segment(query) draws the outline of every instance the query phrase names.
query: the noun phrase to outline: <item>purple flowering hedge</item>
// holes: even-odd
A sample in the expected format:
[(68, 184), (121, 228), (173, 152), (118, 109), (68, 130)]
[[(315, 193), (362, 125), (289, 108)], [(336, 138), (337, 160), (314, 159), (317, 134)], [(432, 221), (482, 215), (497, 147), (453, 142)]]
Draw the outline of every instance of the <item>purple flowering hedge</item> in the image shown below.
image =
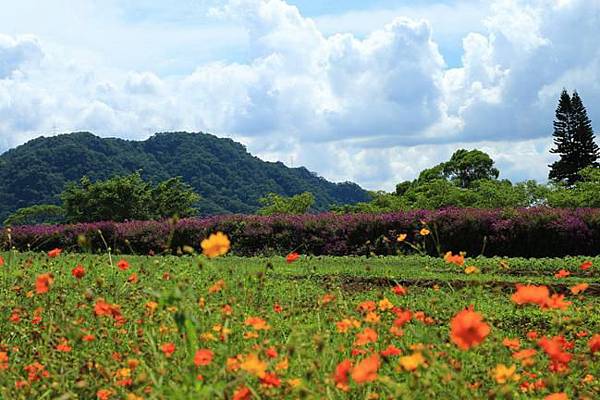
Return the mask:
[(55, 226), (22, 226), (3, 232), (2, 243), (5, 249), (13, 246), (21, 250), (47, 250), (57, 247), (69, 250), (103, 252), (109, 246), (113, 252), (141, 254), (177, 253), (185, 246), (191, 246), (198, 250), (200, 241), (214, 231), (223, 231), (232, 239), (232, 252), (237, 255), (284, 255), (294, 250), (304, 254), (335, 255), (396, 254), (400, 245), (405, 250), (409, 250), (408, 246), (398, 243), (395, 238), (401, 233), (408, 233), (407, 240), (413, 242), (425, 241), (429, 254), (437, 253), (431, 236), (423, 240), (418, 234), (423, 220), (439, 239), (441, 251), (466, 251), (468, 255), (539, 257), (561, 257), (569, 255), (600, 255), (600, 209), (555, 209), (541, 208), (492, 210), (474, 209), (448, 209), (433, 211), (424, 210), (383, 214), (352, 214), (342, 215), (331, 213), (297, 216), (244, 216), (240, 215), (220, 216), (201, 219), (184, 219), (174, 223), (167, 221), (138, 221), (121, 223), (105, 222)]

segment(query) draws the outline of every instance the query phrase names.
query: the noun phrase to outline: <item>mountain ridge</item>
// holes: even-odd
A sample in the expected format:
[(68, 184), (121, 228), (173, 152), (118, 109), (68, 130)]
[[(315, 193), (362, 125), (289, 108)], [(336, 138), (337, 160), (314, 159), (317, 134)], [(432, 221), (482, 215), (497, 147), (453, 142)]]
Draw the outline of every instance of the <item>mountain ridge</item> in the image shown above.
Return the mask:
[(353, 182), (332, 183), (303, 167), (290, 168), (279, 162), (264, 161), (248, 152), (245, 146), (233, 140), (201, 132), (167, 132), (157, 133), (145, 140), (139, 141), (116, 138), (102, 138), (89, 132), (75, 132), (46, 137), (42, 136), (0, 154), (0, 218), (5, 218), (17, 209), (35, 204), (56, 204), (60, 201), (58, 196), (67, 182), (77, 181), (86, 174), (92, 180), (106, 179), (115, 175), (124, 175), (139, 170), (145, 179), (155, 182), (179, 175), (201, 195), (202, 199), (198, 205), (201, 215), (236, 213), (254, 213), (259, 207), (259, 198), (270, 192), (288, 196), (310, 190), (316, 197), (316, 210), (325, 210), (332, 204), (350, 204), (369, 199), (368, 193)]

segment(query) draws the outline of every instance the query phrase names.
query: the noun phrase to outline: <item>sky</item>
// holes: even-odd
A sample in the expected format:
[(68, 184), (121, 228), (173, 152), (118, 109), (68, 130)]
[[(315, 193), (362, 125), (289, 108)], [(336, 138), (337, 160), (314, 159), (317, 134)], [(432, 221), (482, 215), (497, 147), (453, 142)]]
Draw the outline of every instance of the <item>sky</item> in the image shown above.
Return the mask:
[(0, 152), (39, 136), (86, 130), (101, 136), (141, 140), (162, 131), (203, 131), (242, 142), (253, 155), (292, 166), (302, 165), (332, 181), (353, 181), (370, 190), (392, 190), (397, 182), (415, 178), (421, 170), (448, 159), (455, 150), (479, 148), (492, 156), (505, 179), (545, 181), (552, 161), (552, 122), (560, 90), (579, 91), (594, 125), (600, 128), (600, 0), (222, 0), (0, 0)]

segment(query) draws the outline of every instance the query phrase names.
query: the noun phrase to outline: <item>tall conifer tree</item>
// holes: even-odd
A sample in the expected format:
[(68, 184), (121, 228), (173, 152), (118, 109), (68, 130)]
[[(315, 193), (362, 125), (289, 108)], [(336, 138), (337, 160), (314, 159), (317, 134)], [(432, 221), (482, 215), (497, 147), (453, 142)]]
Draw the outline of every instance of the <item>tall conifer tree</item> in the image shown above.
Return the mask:
[(598, 166), (597, 162), (600, 155), (599, 147), (596, 143), (590, 119), (578, 93), (574, 92), (573, 96), (569, 96), (567, 90), (562, 91), (554, 122), (554, 147), (550, 152), (559, 155), (560, 159), (550, 166), (549, 179), (571, 185), (580, 180), (579, 170), (589, 166)]

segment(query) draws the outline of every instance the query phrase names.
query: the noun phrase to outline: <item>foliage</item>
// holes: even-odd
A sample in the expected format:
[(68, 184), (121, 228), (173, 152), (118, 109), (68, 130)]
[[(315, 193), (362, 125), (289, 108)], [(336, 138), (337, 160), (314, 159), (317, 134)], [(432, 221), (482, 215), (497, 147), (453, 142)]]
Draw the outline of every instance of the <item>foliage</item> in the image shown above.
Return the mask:
[(41, 204), (19, 209), (8, 217), (4, 222), (5, 226), (27, 225), (44, 224), (57, 224), (65, 222), (65, 213), (63, 208), (57, 205)]
[(135, 173), (125, 176), (119, 176), (109, 179), (92, 183), (88, 177), (83, 177), (78, 185), (70, 183), (61, 195), (66, 218), (70, 222), (115, 221), (119, 222), (129, 220), (149, 220), (175, 216), (184, 217), (192, 216), (196, 213), (192, 206), (199, 201), (199, 197), (190, 186), (183, 183), (180, 178), (172, 178), (160, 183), (154, 187), (149, 183), (144, 181), (139, 173)]
[(596, 142), (590, 119), (578, 93), (574, 92), (572, 97), (563, 89), (559, 102), (554, 123), (554, 147), (550, 152), (561, 157), (550, 166), (549, 179), (571, 186), (582, 179), (580, 171), (586, 167), (597, 167), (600, 156), (600, 150)]
[(500, 172), (494, 166), (494, 162), (489, 155), (477, 149), (469, 151), (463, 149), (459, 149), (452, 155), (450, 160), (443, 164), (443, 170), (444, 176), (460, 188), (469, 188), (475, 182), (481, 180), (494, 180), (498, 178)]
[[(231, 399), (245, 387), (249, 398), (296, 399), (393, 399), (543, 398), (554, 392), (567, 392), (570, 398), (597, 398), (600, 365), (589, 344), (592, 336), (600, 330), (598, 286), (594, 278), (600, 258), (589, 259), (595, 265), (587, 272), (578, 269), (584, 259), (466, 259), (466, 265), (474, 265), (482, 272), (468, 275), (460, 267), (429, 257), (396, 257), (369, 259), (350, 257), (314, 259), (304, 257), (289, 266), (282, 257), (248, 259), (228, 257), (211, 261), (193, 257), (126, 257), (120, 269), (106, 255), (94, 256), (66, 253), (52, 259), (42, 253), (0, 253), (6, 262), (2, 277), (11, 284), (0, 287), (2, 309), (0, 349), (0, 397), (4, 399), (94, 399), (109, 394), (111, 399)], [(490, 329), (480, 344), (465, 351), (457, 346), (450, 328), (456, 314), (472, 306)], [(517, 283), (547, 285), (573, 303), (566, 309), (541, 310), (535, 305), (518, 305), (511, 299)], [(560, 354), (569, 367), (556, 371), (551, 352), (544, 351), (542, 338), (562, 337), (568, 349)], [(373, 355), (380, 357), (370, 382), (363, 382), (356, 366)], [(495, 373), (499, 365), (516, 366), (513, 375)], [(523, 361), (513, 354), (531, 348), (536, 354)], [(568, 289), (582, 283), (590, 287), (576, 297)], [(45, 274), (47, 285), (38, 285), (47, 292), (37, 293), (36, 281)], [(345, 359), (351, 366), (347, 373), (335, 373)], [(561, 268), (572, 275), (560, 279), (553, 277)], [(79, 265), (83, 274), (76, 278), (71, 270)], [(368, 327), (375, 335), (361, 335)]]
[(600, 207), (600, 168), (588, 167), (580, 171), (581, 180), (577, 181), (571, 188), (563, 184), (556, 184), (548, 193), (548, 205), (555, 207), (569, 207), (573, 208), (582, 207)]
[(258, 210), (257, 214), (262, 215), (289, 214), (295, 215), (308, 213), (315, 202), (314, 194), (307, 192), (293, 196), (289, 197), (281, 196), (275, 193), (270, 193), (258, 200), (263, 206)]
[(201, 197), (198, 207), (204, 215), (231, 213), (252, 213), (260, 208), (259, 199), (269, 193), (290, 196), (309, 191), (315, 196), (315, 210), (327, 210), (331, 204), (348, 204), (368, 200), (368, 194), (354, 183), (331, 183), (303, 168), (289, 168), (281, 163), (265, 162), (249, 154), (241, 144), (204, 133), (159, 133), (144, 141), (131, 141), (109, 138), (101, 138), (88, 133), (81, 132), (50, 137), (40, 137), (0, 155), (0, 221), (17, 209), (43, 203), (59, 205), (60, 194), (69, 182), (78, 182), (84, 176), (88, 176), (91, 182), (127, 175), (139, 170), (143, 179), (153, 183), (161, 182), (175, 176), (182, 176), (182, 182), (190, 185)]
[[(341, 214), (332, 213), (296, 216), (223, 216), (200, 219), (184, 219), (177, 221), (136, 221), (121, 223), (106, 222), (56, 226), (33, 226), (13, 227), (10, 237), (5, 231), (0, 239), (5, 248), (50, 250), (55, 247), (100, 252), (108, 246), (117, 252), (144, 254), (151, 252), (177, 254), (189, 245), (199, 249), (200, 241), (214, 231), (222, 231), (232, 238), (232, 251), (239, 255), (253, 255), (286, 254), (293, 248), (307, 254), (324, 255), (392, 255), (409, 249), (394, 239), (403, 233), (408, 234), (407, 241), (413, 242), (425, 221), (438, 235), (441, 252), (460, 249), (474, 256), (479, 254), (505, 256), (544, 257), (561, 257), (567, 255), (600, 255), (600, 209), (557, 209), (538, 207), (519, 209), (467, 209), (419, 210), (382, 214)], [(427, 239), (425, 248), (430, 255), (440, 254), (436, 245)], [(80, 243), (80, 236), (86, 237), (84, 244)]]

